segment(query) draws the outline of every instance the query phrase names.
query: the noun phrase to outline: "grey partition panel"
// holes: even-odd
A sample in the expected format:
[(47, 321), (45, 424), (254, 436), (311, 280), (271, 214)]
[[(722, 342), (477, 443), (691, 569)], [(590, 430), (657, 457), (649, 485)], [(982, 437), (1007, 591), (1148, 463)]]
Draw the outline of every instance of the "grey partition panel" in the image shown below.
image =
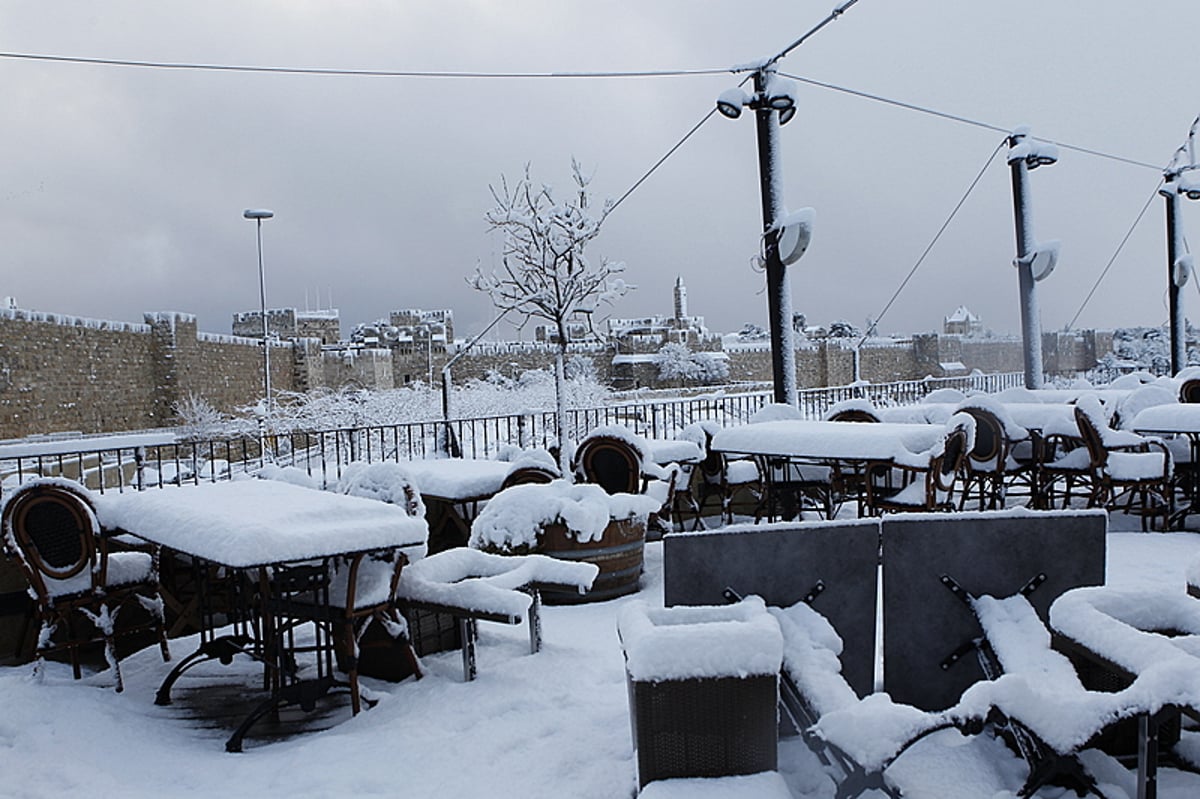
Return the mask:
[(883, 520), (883, 624), (884, 688), (895, 701), (935, 711), (955, 704), (965, 689), (984, 676), (969, 644), (982, 633), (969, 607), (946, 587), (941, 577), (948, 576), (971, 595), (1011, 596), (1042, 574), (1045, 579), (1028, 597), (1044, 621), (1054, 599), (1073, 587), (1104, 584), (1107, 517), (1102, 510), (1062, 512), (988, 512), (944, 515), (888, 516)]
[(873, 691), (877, 579), (879, 548), (879, 524), (877, 520), (857, 520), (844, 522), (786, 523), (763, 525), (736, 525), (709, 532), (666, 535), (663, 540), (664, 560), (664, 597), (666, 606), (723, 604), (726, 586), (743, 595), (758, 594), (770, 605), (785, 607), (805, 599), (819, 584), (823, 587), (810, 602), (813, 608), (826, 616), (843, 640), (842, 671), (847, 681), (861, 696)]

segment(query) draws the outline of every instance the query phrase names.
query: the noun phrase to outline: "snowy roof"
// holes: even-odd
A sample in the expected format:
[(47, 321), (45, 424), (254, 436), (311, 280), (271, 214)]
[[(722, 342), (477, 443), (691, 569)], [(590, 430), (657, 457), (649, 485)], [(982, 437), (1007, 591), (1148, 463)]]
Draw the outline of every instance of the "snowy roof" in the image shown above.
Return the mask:
[(978, 322), (979, 318), (964, 306), (960, 305), (952, 314), (945, 319), (946, 322)]

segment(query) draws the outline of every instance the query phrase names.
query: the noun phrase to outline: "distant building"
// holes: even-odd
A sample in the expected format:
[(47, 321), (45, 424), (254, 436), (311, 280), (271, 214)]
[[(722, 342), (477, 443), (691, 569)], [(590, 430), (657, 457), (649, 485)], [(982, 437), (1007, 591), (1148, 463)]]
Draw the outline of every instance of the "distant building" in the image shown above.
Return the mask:
[[(338, 309), (300, 311), (294, 308), (267, 309), (267, 323), (268, 333), (282, 340), (303, 339), (308, 338), (319, 339), (322, 344), (336, 344), (340, 339), (340, 321)], [(237, 336), (252, 338), (262, 338), (263, 334), (262, 315), (260, 311), (249, 311), (233, 315), (232, 333)]]
[(454, 340), (453, 313), (447, 309), (428, 310), (418, 309), (391, 310), (388, 319), (381, 319), (373, 323), (364, 323), (356, 326), (350, 337), (350, 342), (358, 346), (385, 348), (404, 354), (437, 352), (443, 354)]
[(944, 317), (943, 333), (949, 335), (971, 335), (983, 333), (983, 324), (979, 318), (964, 306), (959, 306), (950, 316)]
[(703, 316), (688, 316), (687, 291), (681, 277), (677, 277), (673, 290), (674, 300), (674, 314), (670, 316), (656, 316), (637, 318), (609, 319), (607, 325), (609, 337), (617, 342), (621, 351), (626, 352), (633, 350), (645, 352), (656, 351), (668, 343), (681, 343), (698, 350), (711, 350), (720, 349), (720, 337), (710, 334), (705, 325)]

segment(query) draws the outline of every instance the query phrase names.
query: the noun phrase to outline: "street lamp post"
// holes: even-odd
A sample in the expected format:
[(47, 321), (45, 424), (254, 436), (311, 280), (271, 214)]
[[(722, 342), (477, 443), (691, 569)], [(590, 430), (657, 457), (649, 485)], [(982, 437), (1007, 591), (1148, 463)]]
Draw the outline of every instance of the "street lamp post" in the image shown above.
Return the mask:
[(1032, 213), (1028, 193), (1029, 171), (1038, 167), (1055, 163), (1057, 159), (1057, 149), (1054, 145), (1030, 139), (1026, 128), (1019, 128), (1010, 135), (1008, 161), (1011, 168), (1017, 255), (1013, 262), (1018, 270), (1025, 387), (1029, 389), (1042, 388), (1044, 378), (1040, 318), (1035, 283), (1049, 275), (1057, 260), (1057, 243), (1050, 243), (1045, 247), (1039, 247), (1033, 235)]
[(270, 371), (269, 333), (266, 306), (265, 283), (265, 276), (262, 251), (262, 221), (273, 217), (273, 211), (264, 209), (246, 209), (243, 214), (243, 218), (256, 221), (258, 266), (260, 289), (260, 308), (262, 327), (263, 345), (263, 386), (266, 415), (268, 418), (272, 409)]
[[(727, 118), (737, 118), (746, 106), (755, 111), (763, 226), (763, 265), (766, 273), (774, 391), (774, 402), (795, 405), (797, 400), (794, 343), (790, 286), (785, 262), (780, 251), (780, 240), (783, 233), (781, 171), (779, 160), (779, 127), (789, 121), (796, 113), (791, 81), (780, 79), (772, 68), (761, 68), (753, 74), (754, 95), (749, 95), (740, 88), (734, 88), (722, 93), (717, 100), (717, 109)], [(802, 253), (811, 232), (811, 220), (805, 228), (804, 240), (797, 250)]]
[(1193, 269), (1192, 256), (1187, 253), (1181, 218), (1182, 198), (1200, 200), (1200, 177), (1194, 171), (1200, 168), (1195, 162), (1194, 141), (1200, 118), (1196, 119), (1189, 133), (1187, 143), (1179, 149), (1164, 173), (1162, 186), (1159, 191), (1166, 204), (1166, 220), (1168, 275), (1168, 293), (1171, 363), (1172, 374), (1176, 374), (1187, 365), (1186, 350), (1186, 317), (1183, 307), (1183, 290)]

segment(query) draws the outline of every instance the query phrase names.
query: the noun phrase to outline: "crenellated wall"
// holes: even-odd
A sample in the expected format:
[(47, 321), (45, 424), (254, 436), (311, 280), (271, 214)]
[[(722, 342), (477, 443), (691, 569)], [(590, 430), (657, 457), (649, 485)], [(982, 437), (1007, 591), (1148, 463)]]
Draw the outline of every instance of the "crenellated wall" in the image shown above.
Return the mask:
[[(0, 439), (64, 432), (96, 433), (150, 428), (175, 424), (174, 405), (194, 394), (226, 413), (254, 404), (262, 397), (262, 339), (199, 332), (193, 315), (174, 312), (146, 313), (143, 324), (116, 323), (11, 309), (0, 311)], [(808, 343), (796, 350), (797, 384), (800, 388), (850, 384), (857, 376), (874, 383), (971, 372), (1014, 372), (1022, 369), (1020, 340), (924, 334), (907, 341), (867, 344), (856, 354), (852, 341), (831, 339)], [(437, 348), (413, 351), (323, 345), (317, 338), (305, 338), (271, 344), (271, 382), (275, 391), (299, 392), (352, 386), (382, 391), (415, 382), (440, 382), (441, 368), (451, 354)], [(481, 344), (454, 363), (453, 380), (458, 385), (495, 371), (507, 377), (554, 364), (554, 346), (515, 342)], [(1070, 374), (1091, 369), (1112, 347), (1112, 333), (1102, 331), (1046, 332), (1042, 349), (1047, 373)], [(654, 367), (614, 361), (615, 350), (598, 343), (573, 347), (570, 355), (591, 358), (599, 376), (618, 388), (655, 387)], [(728, 350), (729, 379), (734, 382), (771, 381), (771, 352), (763, 346)]]

